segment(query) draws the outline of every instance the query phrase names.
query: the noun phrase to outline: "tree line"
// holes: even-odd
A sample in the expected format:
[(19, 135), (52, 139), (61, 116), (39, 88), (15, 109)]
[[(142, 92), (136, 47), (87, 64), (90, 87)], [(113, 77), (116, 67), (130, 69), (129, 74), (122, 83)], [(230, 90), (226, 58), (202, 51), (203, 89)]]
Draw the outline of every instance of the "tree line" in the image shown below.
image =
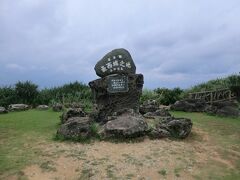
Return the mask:
[(90, 88), (86, 85), (82, 83), (76, 81), (76, 82), (66, 84), (62, 86), (56, 87), (51, 88), (39, 89), (37, 84), (35, 84), (30, 81), (26, 81), (22, 82), (20, 81), (15, 84), (16, 85), (10, 86), (5, 86), (0, 88), (0, 106), (6, 107), (11, 104), (17, 104), (21, 103), (31, 105), (34, 107), (38, 105), (43, 104), (50, 105), (56, 103), (63, 103), (80, 102), (84, 104), (89, 103), (92, 101), (92, 97)]
[[(55, 103), (60, 103), (64, 104), (76, 102), (81, 103), (86, 106), (90, 107), (92, 104), (92, 97), (91, 90), (89, 86), (80, 82), (75, 82), (66, 84), (58, 87), (39, 89), (38, 86), (30, 81), (23, 81), (25, 82), (18, 81), (15, 85), (11, 86), (0, 87), (0, 106), (6, 107), (11, 104), (23, 103), (26, 104), (34, 106), (32, 107), (42, 104), (51, 105)], [(165, 88), (157, 88), (153, 90), (144, 89), (140, 100), (141, 103), (148, 100), (156, 100), (160, 104), (167, 105), (175, 103), (178, 100), (188, 97), (188, 93), (195, 92), (213, 90), (224, 88), (228, 88), (233, 89), (236, 93), (240, 94), (240, 75), (235, 74), (229, 76), (225, 78), (220, 78), (213, 80), (208, 81), (194, 86), (187, 89), (175, 88), (171, 89)]]

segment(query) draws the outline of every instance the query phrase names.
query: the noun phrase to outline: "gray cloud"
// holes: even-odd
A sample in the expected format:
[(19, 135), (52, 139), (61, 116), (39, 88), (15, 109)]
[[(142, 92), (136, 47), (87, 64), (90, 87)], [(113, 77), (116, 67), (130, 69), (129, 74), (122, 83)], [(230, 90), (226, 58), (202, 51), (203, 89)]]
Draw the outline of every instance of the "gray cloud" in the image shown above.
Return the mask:
[(37, 83), (42, 87), (58, 85), (66, 82), (78, 80), (86, 83), (91, 80), (97, 78), (93, 69), (96, 62), (109, 51), (115, 48), (123, 47), (129, 50), (133, 57), (137, 66), (137, 72), (145, 74), (145, 86), (149, 88), (162, 87), (172, 87), (179, 86), (185, 88), (212, 78), (221, 77), (238, 72), (240, 68), (240, 22), (238, 18), (240, 14), (240, 2), (236, 0), (191, 1), (187, 0), (174, 1), (164, 0), (154, 0), (150, 2), (146, 0), (132, 0), (127, 2), (106, 0), (95, 1), (91, 0), (87, 1), (39, 0), (33, 1), (29, 0), (15, 1), (1, 0), (0, 5), (0, 85), (14, 83), (18, 80), (31, 80)]

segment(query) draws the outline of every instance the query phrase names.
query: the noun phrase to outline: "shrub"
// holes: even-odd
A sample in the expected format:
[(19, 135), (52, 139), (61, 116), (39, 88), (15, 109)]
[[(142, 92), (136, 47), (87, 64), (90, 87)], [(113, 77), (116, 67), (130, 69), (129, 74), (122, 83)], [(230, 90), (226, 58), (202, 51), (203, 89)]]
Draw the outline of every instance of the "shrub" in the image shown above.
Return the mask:
[(140, 103), (143, 103), (144, 101), (151, 100), (156, 100), (157, 98), (157, 94), (152, 90), (147, 89), (143, 89), (142, 95), (141, 95), (140, 99)]
[(183, 90), (179, 88), (170, 89), (164, 88), (158, 88), (154, 90), (158, 95), (157, 101), (161, 104), (165, 105), (174, 104), (176, 101), (181, 99), (181, 95), (183, 92)]
[(22, 103), (32, 105), (35, 103), (36, 99), (36, 96), (37, 98), (39, 91), (38, 93), (37, 87), (38, 89), (38, 85), (34, 84), (31, 82), (30, 81), (22, 82), (19, 81), (19, 82), (15, 84), (15, 89), (18, 100), (18, 103)]
[(144, 89), (142, 95), (140, 99), (140, 102), (143, 103), (144, 101), (151, 100), (155, 100), (160, 104), (167, 105), (175, 103), (177, 100), (181, 99), (183, 91), (182, 89), (178, 88), (171, 89), (165, 88), (158, 88), (154, 90), (152, 90)]
[(11, 86), (6, 87), (8, 86), (0, 88), (0, 106), (2, 106), (6, 108), (7, 108), (9, 104), (13, 104), (13, 103), (17, 102), (17, 95), (15, 89)]
[(228, 77), (227, 80), (226, 80), (229, 87), (234, 86), (240, 86), (240, 75), (232, 75)]

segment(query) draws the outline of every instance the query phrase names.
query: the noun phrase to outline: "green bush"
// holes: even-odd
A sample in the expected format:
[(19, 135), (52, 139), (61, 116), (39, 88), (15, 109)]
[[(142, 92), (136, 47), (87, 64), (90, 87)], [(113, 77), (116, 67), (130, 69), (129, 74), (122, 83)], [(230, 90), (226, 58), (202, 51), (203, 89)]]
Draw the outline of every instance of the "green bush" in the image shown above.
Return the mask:
[(170, 89), (164, 88), (158, 88), (154, 90), (156, 92), (158, 96), (157, 101), (161, 104), (165, 105), (174, 104), (176, 101), (181, 99), (181, 95), (183, 92), (183, 90), (179, 88)]
[(14, 104), (12, 103), (17, 102), (17, 95), (15, 90), (14, 87), (10, 86), (6, 87), (8, 86), (0, 88), (0, 106), (2, 106), (6, 108), (7, 108), (9, 104)]
[(24, 82), (20, 82), (20, 81), (15, 84), (15, 91), (18, 99), (18, 103), (22, 103), (31, 105), (35, 105), (37, 96), (38, 96), (39, 91), (38, 90), (38, 85), (35, 84), (29, 81)]
[(151, 100), (155, 100), (160, 104), (166, 105), (173, 104), (178, 100), (180, 100), (182, 96), (183, 90), (179, 88), (170, 89), (166, 88), (158, 88), (154, 90), (152, 90), (144, 89), (142, 95), (140, 99), (140, 102), (143, 103), (144, 101)]
[(227, 78), (227, 83), (229, 87), (234, 86), (240, 86), (240, 75), (232, 75)]
[(156, 93), (152, 90), (147, 89), (143, 89), (142, 95), (141, 95), (140, 99), (140, 103), (143, 103), (144, 101), (151, 100), (156, 100), (157, 98), (157, 93)]

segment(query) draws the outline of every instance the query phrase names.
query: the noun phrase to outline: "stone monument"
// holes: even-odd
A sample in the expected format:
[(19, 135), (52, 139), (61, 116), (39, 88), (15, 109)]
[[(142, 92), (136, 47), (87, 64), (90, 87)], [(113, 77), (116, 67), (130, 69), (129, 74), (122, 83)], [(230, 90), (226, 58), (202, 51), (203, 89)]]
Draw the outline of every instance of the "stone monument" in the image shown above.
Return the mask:
[(139, 113), (139, 101), (142, 91), (144, 81), (142, 74), (136, 74), (136, 67), (132, 58), (130, 54), (127, 50), (123, 49), (116, 49), (106, 54), (100, 61), (98, 61), (95, 67), (96, 74), (102, 78), (90, 82), (89, 85), (92, 91), (94, 98), (94, 104), (96, 104), (97, 114), (96, 120), (99, 122), (104, 122), (108, 121), (108, 116), (112, 116), (117, 114), (125, 109), (132, 109), (135, 113)]
[(133, 136), (141, 134), (145, 132), (147, 128), (147, 124), (142, 117), (139, 112), (139, 100), (142, 93), (143, 84), (144, 82), (142, 74), (136, 74), (136, 67), (132, 58), (130, 54), (127, 50), (123, 49), (115, 49), (108, 53), (99, 61), (97, 63), (95, 67), (96, 74), (102, 78), (89, 82), (89, 85), (92, 91), (94, 98), (94, 103), (96, 108), (95, 117), (95, 121), (101, 124), (105, 124), (104, 129), (105, 134), (109, 135), (126, 136)]
[(89, 83), (94, 99), (94, 105), (95, 109), (88, 115), (80, 109), (72, 108), (62, 114), (61, 121), (62, 124), (56, 133), (65, 138), (79, 139), (92, 137), (96, 135), (102, 139), (105, 139), (111, 137), (122, 137), (129, 138), (143, 136), (147, 135), (153, 138), (171, 137), (182, 138), (186, 138), (191, 131), (192, 123), (190, 119), (180, 118), (175, 118), (166, 110), (161, 109), (155, 104), (152, 106), (141, 106), (141, 114), (139, 111), (139, 102), (144, 82), (143, 75), (141, 74), (136, 74), (136, 67), (130, 53), (124, 49), (116, 49), (106, 54), (96, 65), (95, 68), (96, 73), (100, 78), (90, 82)]

